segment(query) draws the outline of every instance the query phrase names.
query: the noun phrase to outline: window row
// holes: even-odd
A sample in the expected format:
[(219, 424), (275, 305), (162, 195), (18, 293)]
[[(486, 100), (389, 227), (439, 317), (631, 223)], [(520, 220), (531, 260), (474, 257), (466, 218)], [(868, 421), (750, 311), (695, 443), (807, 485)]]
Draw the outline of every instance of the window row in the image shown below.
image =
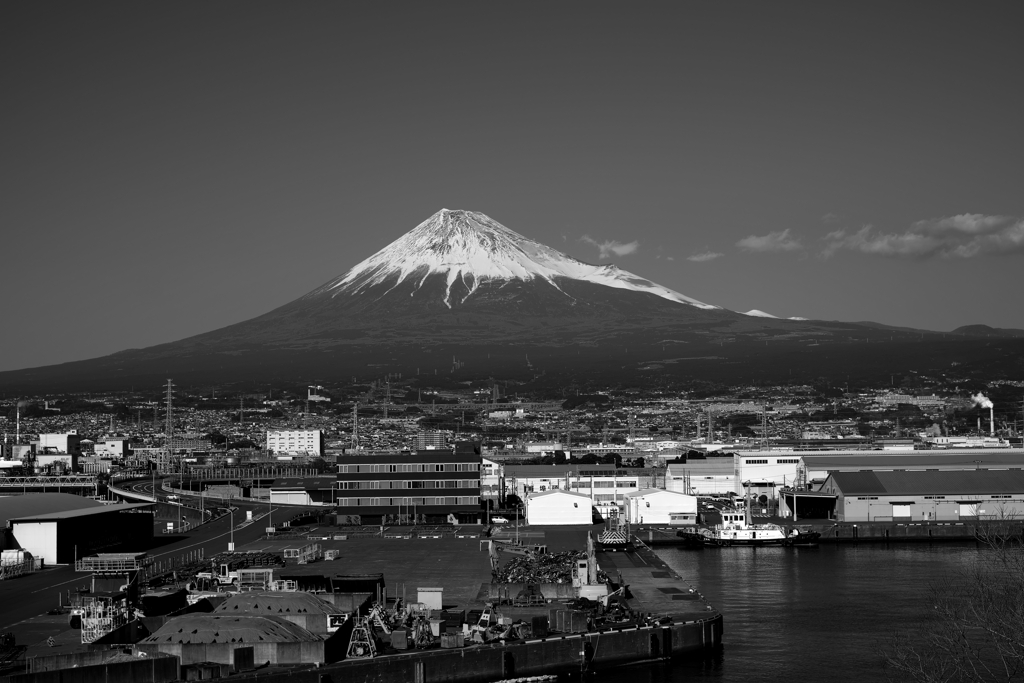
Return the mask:
[(452, 497), (432, 497), (370, 498), (366, 497), (360, 498), (338, 498), (335, 504), (340, 507), (369, 507), (392, 506), (400, 507), (431, 506), (479, 505), (479, 496)]
[(433, 489), (456, 488), (479, 488), (480, 484), (479, 479), (455, 480), (380, 480), (358, 481), (336, 481), (336, 488), (344, 490), (377, 489)]
[(571, 481), (571, 488), (578, 489), (605, 488), (637, 488), (637, 481), (594, 481), (592, 487), (590, 481), (586, 480)]
[(475, 472), (480, 470), (480, 463), (426, 463), (392, 464), (346, 464), (338, 465), (338, 472), (342, 474), (355, 473), (390, 473), (413, 472)]

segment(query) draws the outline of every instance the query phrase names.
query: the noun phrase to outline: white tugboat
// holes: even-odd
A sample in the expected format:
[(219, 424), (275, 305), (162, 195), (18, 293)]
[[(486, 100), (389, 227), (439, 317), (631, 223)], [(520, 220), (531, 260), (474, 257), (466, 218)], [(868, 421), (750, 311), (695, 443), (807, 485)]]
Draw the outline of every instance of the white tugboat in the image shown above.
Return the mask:
[(819, 534), (815, 532), (802, 532), (796, 529), (789, 532), (782, 526), (775, 524), (753, 524), (751, 520), (750, 506), (748, 502), (742, 514), (735, 512), (725, 512), (721, 513), (722, 523), (709, 527), (704, 527), (694, 531), (682, 532), (678, 534), (687, 541), (687, 545), (704, 547), (711, 546), (721, 547), (736, 546), (777, 546), (806, 545), (815, 543)]

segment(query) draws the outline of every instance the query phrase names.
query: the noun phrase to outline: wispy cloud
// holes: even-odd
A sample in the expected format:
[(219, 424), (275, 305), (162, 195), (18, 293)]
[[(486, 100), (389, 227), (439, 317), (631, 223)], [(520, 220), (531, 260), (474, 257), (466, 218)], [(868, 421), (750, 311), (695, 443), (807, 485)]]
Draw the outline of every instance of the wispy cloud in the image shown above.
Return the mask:
[(762, 236), (751, 235), (738, 241), (735, 246), (746, 251), (757, 252), (788, 252), (801, 250), (803, 247), (798, 238), (791, 236), (789, 228), (782, 231), (774, 231)]
[(724, 253), (710, 251), (707, 251), (689, 256), (687, 260), (695, 262), (704, 262), (711, 261), (724, 256)]
[(622, 243), (614, 240), (598, 241), (588, 235), (583, 235), (580, 239), (580, 241), (595, 247), (599, 250), (599, 257), (602, 259), (609, 258), (613, 256), (625, 256), (636, 252), (639, 247), (639, 241), (634, 241), (627, 243)]
[(980, 214), (961, 214), (953, 216), (915, 222), (909, 229), (900, 233), (887, 233), (875, 230), (872, 225), (866, 225), (857, 231), (837, 230), (827, 234), (821, 255), (826, 258), (845, 250), (867, 254), (894, 257), (925, 258), (970, 258), (990, 254), (1010, 253), (1024, 250), (1024, 220), (1007, 216), (992, 216)]

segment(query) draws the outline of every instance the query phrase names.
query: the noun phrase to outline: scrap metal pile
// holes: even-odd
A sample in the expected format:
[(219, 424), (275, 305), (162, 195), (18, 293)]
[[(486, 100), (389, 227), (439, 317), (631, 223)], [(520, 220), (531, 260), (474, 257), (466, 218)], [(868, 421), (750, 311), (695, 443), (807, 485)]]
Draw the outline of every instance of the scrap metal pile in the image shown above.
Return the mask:
[(516, 557), (511, 558), (506, 564), (495, 571), (494, 583), (511, 583), (515, 584), (524, 583), (534, 584), (549, 583), (568, 583), (572, 581), (573, 570), (577, 560), (586, 557), (586, 553), (581, 551), (568, 551), (558, 553)]

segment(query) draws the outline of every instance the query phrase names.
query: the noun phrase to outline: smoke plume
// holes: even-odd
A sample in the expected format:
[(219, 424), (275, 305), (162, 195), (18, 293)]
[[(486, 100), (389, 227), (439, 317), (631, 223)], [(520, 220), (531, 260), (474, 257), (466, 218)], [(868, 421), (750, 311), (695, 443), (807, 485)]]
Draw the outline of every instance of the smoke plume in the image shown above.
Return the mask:
[(972, 401), (981, 408), (993, 408), (994, 406), (993, 402), (980, 392), (972, 397)]

